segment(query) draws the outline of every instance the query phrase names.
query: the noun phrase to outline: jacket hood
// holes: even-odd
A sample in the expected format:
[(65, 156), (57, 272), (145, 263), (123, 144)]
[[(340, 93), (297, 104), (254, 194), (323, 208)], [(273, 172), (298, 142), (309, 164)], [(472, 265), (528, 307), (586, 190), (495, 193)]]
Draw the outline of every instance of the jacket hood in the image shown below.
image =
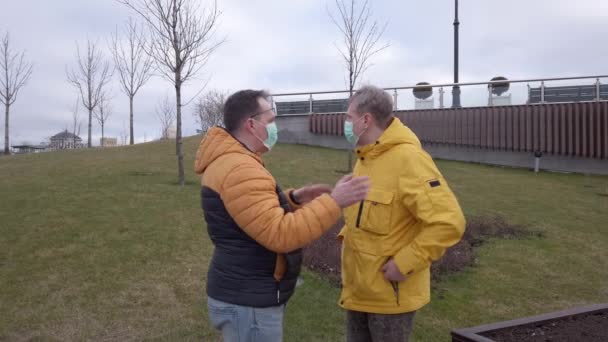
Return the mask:
[(373, 158), (379, 155), (397, 145), (406, 144), (414, 145), (417, 147), (421, 147), (421, 143), (415, 134), (396, 117), (395, 117), (389, 126), (375, 143), (356, 148), (356, 152), (359, 157), (364, 157)]
[(210, 129), (205, 137), (201, 142), (198, 149), (194, 166), (195, 172), (198, 174), (202, 174), (210, 164), (220, 157), (232, 153), (242, 154), (251, 156), (259, 162), (262, 163), (261, 156), (251, 151), (246, 147), (227, 131), (222, 128), (215, 127)]

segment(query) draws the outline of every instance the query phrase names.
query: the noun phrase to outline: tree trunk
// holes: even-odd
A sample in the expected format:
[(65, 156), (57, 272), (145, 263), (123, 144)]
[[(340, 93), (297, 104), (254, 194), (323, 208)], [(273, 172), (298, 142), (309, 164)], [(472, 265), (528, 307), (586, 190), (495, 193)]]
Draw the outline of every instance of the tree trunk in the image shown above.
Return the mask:
[[(347, 170), (350, 174), (352, 172), (353, 168), (353, 152), (352, 150), (348, 150), (348, 161)], [(352, 71), (350, 74), (350, 78), (349, 101), (351, 97), (352, 99), (354, 84), (353, 85), (352, 75)]]
[(134, 121), (133, 102), (133, 96), (128, 97), (130, 98), (130, 145), (134, 145)]
[(4, 152), (5, 156), (10, 154), (9, 141), (9, 109), (10, 105), (8, 103), (6, 104), (5, 105), (5, 131), (4, 144), (5, 144), (4, 148)]
[(87, 145), (89, 149), (90, 148), (92, 147), (92, 139), (91, 135), (92, 131), (92, 124), (93, 110), (92, 108), (88, 108), (89, 112), (88, 129), (88, 141)]
[(176, 130), (176, 152), (178, 159), (178, 181), (180, 186), (184, 186), (185, 182), (185, 177), (183, 161), (182, 146), (182, 132), (181, 109), (181, 80), (179, 76), (180, 75), (176, 75), (176, 81), (175, 85), (176, 95), (176, 121), (177, 125)]
[(102, 122), (101, 127), (102, 134), (101, 139), (101, 147), (104, 147), (105, 142), (104, 139), (104, 125)]

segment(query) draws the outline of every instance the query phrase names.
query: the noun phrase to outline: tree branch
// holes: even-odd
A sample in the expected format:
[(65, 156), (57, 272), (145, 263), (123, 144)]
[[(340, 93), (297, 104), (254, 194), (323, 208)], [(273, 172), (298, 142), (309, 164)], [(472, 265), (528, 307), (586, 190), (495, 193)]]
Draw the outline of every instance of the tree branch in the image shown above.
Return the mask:
[(26, 85), (32, 75), (33, 69), (33, 64), (25, 60), (25, 51), (19, 52), (21, 53), (12, 50), (10, 44), (10, 36), (8, 32), (6, 32), (0, 45), (0, 102), (6, 105), (11, 106), (17, 100), (17, 96), (22, 87)]
[(342, 35), (343, 42), (341, 47), (336, 44), (336, 48), (340, 54), (345, 64), (349, 82), (349, 89), (354, 89), (361, 75), (371, 66), (370, 61), (372, 57), (381, 51), (389, 47), (389, 43), (378, 46), (380, 40), (384, 33), (387, 23), (380, 30), (376, 21), (372, 21), (372, 11), (369, 4), (369, 0), (365, 0), (359, 9), (355, 0), (335, 0), (335, 6), (337, 10), (339, 21), (328, 8), (329, 17)]

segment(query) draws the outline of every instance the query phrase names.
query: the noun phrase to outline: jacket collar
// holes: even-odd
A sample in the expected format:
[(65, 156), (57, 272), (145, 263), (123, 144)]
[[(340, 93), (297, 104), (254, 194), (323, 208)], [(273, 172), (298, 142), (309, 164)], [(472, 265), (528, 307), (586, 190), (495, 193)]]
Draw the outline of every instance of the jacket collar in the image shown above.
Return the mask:
[(206, 168), (216, 159), (223, 155), (232, 153), (246, 155), (251, 157), (264, 166), (260, 153), (255, 153), (250, 150), (242, 143), (226, 130), (218, 127), (215, 127), (210, 129), (205, 137), (201, 142), (198, 149), (195, 164), (195, 172), (199, 174), (203, 173)]
[(402, 122), (395, 116), (388, 127), (378, 139), (373, 143), (356, 148), (355, 152), (360, 160), (364, 160), (367, 158), (374, 159), (398, 144), (407, 142), (403, 139), (398, 139), (401, 134), (400, 128), (404, 126)]

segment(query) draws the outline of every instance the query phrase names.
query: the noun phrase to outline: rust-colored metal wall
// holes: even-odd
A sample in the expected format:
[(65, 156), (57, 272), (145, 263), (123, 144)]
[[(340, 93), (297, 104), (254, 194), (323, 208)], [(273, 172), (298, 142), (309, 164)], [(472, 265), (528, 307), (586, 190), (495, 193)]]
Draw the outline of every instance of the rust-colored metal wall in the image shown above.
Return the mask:
[[(594, 102), (565, 103), (491, 107), (399, 111), (395, 114), (417, 134), (421, 141), (427, 143), (448, 144), (456, 146), (473, 147), (507, 151), (526, 152), (540, 151), (551, 154), (601, 159), (608, 159), (608, 101)], [(312, 114), (310, 118), (310, 130), (312, 134), (333, 135), (342, 135), (344, 114)]]

